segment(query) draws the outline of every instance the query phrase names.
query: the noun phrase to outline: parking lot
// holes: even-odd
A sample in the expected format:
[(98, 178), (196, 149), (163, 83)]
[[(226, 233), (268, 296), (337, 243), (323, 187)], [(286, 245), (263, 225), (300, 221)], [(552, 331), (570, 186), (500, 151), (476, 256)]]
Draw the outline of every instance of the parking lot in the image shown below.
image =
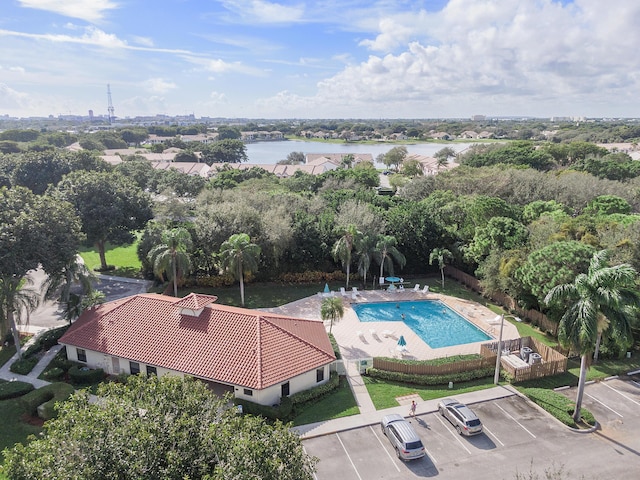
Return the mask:
[[(473, 437), (460, 437), (450, 423), (436, 412), (418, 416), (410, 420), (426, 447), (427, 455), (422, 459), (404, 463), (397, 458), (388, 440), (382, 433), (379, 424), (305, 440), (303, 444), (308, 453), (319, 458), (316, 479), (346, 480), (393, 479), (436, 477), (447, 479), (471, 478), (476, 479), (513, 479), (517, 473), (528, 473), (531, 469), (542, 475), (547, 468), (563, 468), (567, 479), (580, 478), (612, 478), (615, 474), (627, 478), (631, 471), (640, 471), (640, 380), (615, 380), (586, 386), (584, 403), (602, 424), (602, 429), (594, 433), (575, 433), (528, 401), (517, 396), (470, 405), (484, 423), (484, 433)], [(570, 397), (575, 397), (575, 388), (562, 392)]]

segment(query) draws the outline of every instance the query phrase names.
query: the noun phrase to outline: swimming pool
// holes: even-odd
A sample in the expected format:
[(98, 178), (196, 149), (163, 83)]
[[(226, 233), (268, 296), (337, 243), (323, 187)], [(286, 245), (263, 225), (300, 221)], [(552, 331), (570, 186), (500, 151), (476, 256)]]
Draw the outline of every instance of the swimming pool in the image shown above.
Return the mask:
[(369, 322), (392, 321), (403, 322), (408, 326), (428, 345), (432, 348), (438, 348), (489, 340), (492, 338), (439, 300), (427, 300), (421, 301), (379, 302), (352, 304), (360, 322)]

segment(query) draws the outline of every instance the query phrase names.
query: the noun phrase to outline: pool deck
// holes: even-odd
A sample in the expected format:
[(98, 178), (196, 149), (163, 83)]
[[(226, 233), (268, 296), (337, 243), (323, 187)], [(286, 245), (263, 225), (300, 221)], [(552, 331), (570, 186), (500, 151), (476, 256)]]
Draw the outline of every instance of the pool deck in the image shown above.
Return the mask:
[[(336, 339), (345, 360), (353, 360), (374, 357), (401, 357), (396, 347), (399, 336), (404, 335), (407, 351), (401, 358), (424, 360), (463, 354), (475, 354), (480, 352), (480, 345), (491, 340), (434, 349), (421, 340), (411, 329), (402, 322), (360, 322), (350, 304), (386, 301), (393, 302), (417, 300), (440, 300), (470, 322), (494, 339), (498, 339), (501, 324), (494, 324), (496, 314), (481, 304), (463, 299), (432, 293), (415, 292), (410, 290), (391, 292), (384, 290), (366, 290), (360, 292), (354, 301), (349, 291), (347, 296), (341, 296), (340, 291), (332, 294), (342, 298), (345, 308), (343, 319), (333, 325), (332, 332)], [(320, 320), (320, 306), (324, 296), (319, 294), (279, 307), (260, 310), (300, 318)], [(516, 327), (509, 322), (504, 321), (503, 340), (519, 338)]]

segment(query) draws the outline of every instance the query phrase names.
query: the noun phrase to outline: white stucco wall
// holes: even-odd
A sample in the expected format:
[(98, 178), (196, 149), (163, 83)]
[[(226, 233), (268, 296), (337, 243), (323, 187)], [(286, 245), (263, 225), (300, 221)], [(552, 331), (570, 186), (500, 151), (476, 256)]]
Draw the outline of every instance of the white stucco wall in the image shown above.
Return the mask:
[[(265, 405), (274, 405), (280, 403), (282, 382), (262, 390), (252, 390), (254, 395), (250, 396), (244, 394), (245, 387), (239, 386), (234, 386), (234, 395), (239, 398)], [(98, 352), (85, 349), (87, 359), (86, 364), (88, 368), (102, 368), (106, 373), (111, 374), (125, 373), (130, 374), (130, 365), (128, 359), (119, 358), (119, 372), (115, 372), (113, 368), (113, 361), (111, 356)], [(289, 380), (290, 388), (290, 395), (306, 390), (325, 383), (330, 379), (330, 363), (322, 367), (324, 371), (324, 379), (321, 383), (316, 381), (316, 369), (294, 377)], [(77, 347), (66, 345), (67, 358), (72, 361), (81, 363), (77, 357)], [(158, 376), (160, 377), (169, 374), (184, 377), (182, 372), (156, 367)], [(146, 363), (138, 362), (140, 365), (140, 373), (146, 373)]]

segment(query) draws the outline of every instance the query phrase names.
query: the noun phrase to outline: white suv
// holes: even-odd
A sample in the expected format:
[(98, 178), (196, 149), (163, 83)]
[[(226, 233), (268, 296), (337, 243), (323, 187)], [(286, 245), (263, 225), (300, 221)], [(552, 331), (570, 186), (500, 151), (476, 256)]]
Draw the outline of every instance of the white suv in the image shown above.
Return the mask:
[(415, 431), (410, 423), (403, 418), (400, 414), (390, 414), (382, 418), (381, 423), (382, 431), (389, 440), (394, 448), (398, 457), (403, 460), (408, 460), (417, 459), (425, 456), (425, 449), (420, 438)]

